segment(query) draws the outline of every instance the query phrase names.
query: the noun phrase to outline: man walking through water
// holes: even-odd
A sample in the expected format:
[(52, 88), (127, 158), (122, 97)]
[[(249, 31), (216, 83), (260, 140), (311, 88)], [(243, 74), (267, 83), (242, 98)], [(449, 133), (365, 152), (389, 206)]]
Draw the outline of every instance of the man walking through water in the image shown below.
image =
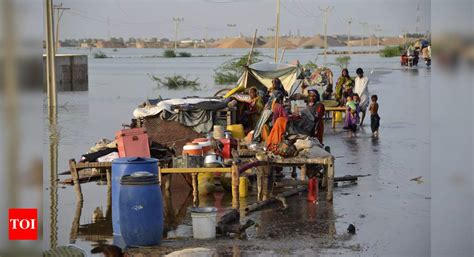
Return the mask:
[(360, 126), (362, 127), (364, 119), (366, 115), (366, 111), (369, 104), (369, 96), (368, 85), (369, 81), (367, 77), (364, 76), (364, 72), (362, 68), (357, 68), (356, 72), (357, 76), (355, 79), (354, 93), (359, 95), (360, 99), (359, 108), (360, 106), (360, 111), (362, 112), (362, 116), (360, 120)]

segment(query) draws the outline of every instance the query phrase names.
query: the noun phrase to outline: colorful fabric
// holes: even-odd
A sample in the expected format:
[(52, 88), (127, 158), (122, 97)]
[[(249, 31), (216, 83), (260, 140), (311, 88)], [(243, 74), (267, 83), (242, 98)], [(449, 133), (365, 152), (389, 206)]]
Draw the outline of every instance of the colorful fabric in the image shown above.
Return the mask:
[(267, 148), (273, 145), (274, 146), (280, 144), (282, 141), (284, 133), (286, 132), (287, 118), (283, 117), (278, 117), (280, 118), (277, 118), (269, 135), (266, 141)]
[(278, 103), (274, 102), (272, 106), (273, 117), (272, 118), (272, 124), (275, 124), (276, 120), (281, 117), (283, 117), (286, 119), (288, 119), (288, 115), (283, 105)]
[(353, 84), (353, 80), (349, 77), (340, 76), (338, 80), (336, 85), (335, 92), (335, 99), (339, 101), (341, 101), (344, 95), (348, 95), (347, 94), (352, 92)]
[(324, 120), (323, 120), (325, 113), (325, 107), (323, 104), (319, 103), (316, 107), (316, 117), (315, 122), (316, 120), (315, 131), (315, 136), (319, 141), (322, 145), (323, 144), (324, 128)]
[(378, 114), (371, 114), (371, 127), (372, 133), (378, 131), (380, 124), (380, 118)]

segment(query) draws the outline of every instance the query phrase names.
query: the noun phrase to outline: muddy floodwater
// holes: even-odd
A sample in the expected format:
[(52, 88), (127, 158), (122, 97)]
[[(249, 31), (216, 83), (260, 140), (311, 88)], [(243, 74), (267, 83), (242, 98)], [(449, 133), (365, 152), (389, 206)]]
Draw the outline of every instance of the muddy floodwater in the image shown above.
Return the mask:
[[(430, 255), (430, 133), (430, 71), (421, 64), (418, 70), (401, 70), (397, 58), (382, 58), (377, 55), (353, 55), (348, 68), (351, 75), (355, 75), (355, 69), (362, 66), (370, 80), (369, 87), (370, 94), (377, 94), (379, 99), (381, 123), (379, 140), (372, 138), (370, 128), (370, 116), (366, 117), (364, 126), (358, 131), (357, 136), (350, 138), (340, 123), (332, 130), (330, 120), (325, 123), (325, 144), (330, 146), (335, 159), (335, 176), (372, 174), (351, 184), (340, 183), (335, 189), (333, 203), (329, 204), (322, 198), (319, 204), (307, 203), (306, 193), (290, 198), (288, 208), (284, 211), (276, 204), (245, 217), (254, 220), (259, 225), (249, 228), (244, 238), (236, 239), (224, 237), (211, 241), (195, 241), (189, 238), (191, 231), (191, 218), (187, 209), (193, 201), (184, 197), (172, 202), (175, 216), (167, 216), (167, 237), (164, 241), (162, 250), (136, 250), (144, 255), (163, 253), (186, 247), (205, 247), (222, 256), (286, 256), (290, 255), (319, 256), (424, 256)], [(245, 54), (248, 50), (204, 49), (185, 50), (201, 57), (167, 59), (156, 57), (162, 54), (162, 49), (103, 49), (104, 53), (115, 58), (93, 59), (94, 51), (64, 48), (59, 51), (65, 53), (83, 53), (89, 55), (89, 92), (58, 93), (59, 104), (57, 132), (58, 172), (68, 171), (68, 159), (78, 158), (101, 138), (113, 139), (114, 132), (122, 128), (122, 123), (129, 123), (134, 108), (146, 99), (161, 96), (165, 98), (192, 95), (209, 96), (225, 86), (216, 86), (213, 82), (213, 69), (226, 60)], [(46, 161), (44, 172), (44, 249), (73, 243), (89, 252), (98, 244), (113, 244), (111, 217), (107, 199), (107, 187), (94, 182), (82, 184), (84, 202), (82, 206), (77, 205), (73, 187), (56, 183)], [(179, 91), (157, 90), (149, 75), (165, 76), (173, 74), (187, 75), (191, 78), (198, 78), (203, 89), (199, 91)], [(218, 206), (220, 216), (231, 206), (230, 193), (216, 193), (201, 200), (201, 204)], [(286, 50), (285, 61), (299, 59), (302, 64), (315, 59), (320, 49)], [(345, 232), (350, 223), (356, 227), (356, 235), (350, 235)], [(331, 66), (337, 80), (341, 70), (336, 66)], [(263, 50), (264, 55), (271, 56), (273, 50)], [(328, 62), (334, 62), (335, 56), (329, 55)], [(317, 63), (322, 64), (323, 56), (318, 56)], [(58, 176), (62, 180), (70, 176)], [(411, 179), (422, 176), (416, 182)], [(251, 194), (248, 201), (256, 198)]]

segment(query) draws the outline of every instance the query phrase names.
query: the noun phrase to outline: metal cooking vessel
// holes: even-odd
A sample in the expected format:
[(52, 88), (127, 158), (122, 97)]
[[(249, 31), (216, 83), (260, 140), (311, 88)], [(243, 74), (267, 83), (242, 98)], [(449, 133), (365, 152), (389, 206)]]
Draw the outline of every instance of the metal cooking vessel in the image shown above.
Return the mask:
[(204, 159), (204, 166), (207, 167), (222, 167), (223, 165), (223, 157), (219, 155), (215, 154), (207, 154)]

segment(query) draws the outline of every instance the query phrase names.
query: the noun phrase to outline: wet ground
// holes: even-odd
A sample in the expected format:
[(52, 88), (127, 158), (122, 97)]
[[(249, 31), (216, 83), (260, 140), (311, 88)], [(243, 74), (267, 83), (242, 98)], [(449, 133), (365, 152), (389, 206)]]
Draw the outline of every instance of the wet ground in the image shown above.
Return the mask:
[[(398, 59), (382, 59), (375, 55), (353, 56), (350, 65), (351, 74), (359, 66), (364, 68), (370, 80), (369, 89), (371, 94), (379, 94), (381, 125), (379, 139), (372, 139), (368, 117), (356, 137), (350, 138), (340, 125), (334, 130), (326, 123), (325, 144), (331, 146), (332, 153), (336, 158), (335, 168), (336, 176), (372, 174), (360, 179), (357, 184), (341, 185), (335, 189), (334, 200), (332, 206), (324, 201), (317, 205), (306, 202), (304, 194), (292, 197), (288, 210), (278, 210), (278, 205), (254, 213), (248, 217), (257, 222), (259, 226), (250, 228), (246, 239), (219, 238), (214, 241), (176, 240), (166, 239), (160, 249), (139, 249), (143, 253), (167, 253), (177, 249), (189, 247), (206, 247), (220, 255), (227, 256), (271, 256), (301, 255), (306, 256), (424, 256), (430, 255), (430, 129), (430, 71), (423, 68), (417, 70), (399, 70)], [(68, 169), (66, 160), (78, 157), (101, 138), (112, 138), (115, 131), (121, 128), (120, 124), (128, 122), (136, 105), (154, 93), (153, 84), (145, 74), (156, 73), (199, 74), (208, 88), (195, 94), (208, 95), (215, 91), (212, 82), (212, 69), (228, 57), (202, 57), (183, 60), (165, 60), (161, 58), (140, 58), (136, 57), (99, 60), (89, 58), (90, 91), (83, 93), (63, 93), (58, 96), (63, 107), (59, 111), (58, 129), (60, 136), (58, 147), (58, 168), (60, 172)], [(99, 186), (94, 183), (83, 184), (84, 206), (77, 206), (72, 188), (59, 186), (45, 173), (44, 195), (52, 197), (45, 199), (44, 248), (74, 243), (88, 251), (100, 243), (113, 243), (105, 186)], [(173, 207), (181, 216), (173, 223), (179, 230), (178, 236), (189, 235), (191, 221), (186, 208), (190, 203), (184, 196), (180, 200), (173, 202)], [(230, 206), (230, 196), (218, 194), (200, 202), (210, 205), (222, 204), (222, 210)], [(299, 58), (304, 62), (315, 57), (309, 50), (287, 51), (288, 59)], [(353, 224), (357, 229), (355, 236), (345, 233), (349, 224)], [(163, 96), (177, 96), (183, 92), (161, 92)], [(148, 54), (127, 49), (129, 55)], [(422, 176), (421, 184), (410, 179)], [(336, 78), (339, 72), (334, 68)], [(182, 62), (182, 67), (174, 62)]]

